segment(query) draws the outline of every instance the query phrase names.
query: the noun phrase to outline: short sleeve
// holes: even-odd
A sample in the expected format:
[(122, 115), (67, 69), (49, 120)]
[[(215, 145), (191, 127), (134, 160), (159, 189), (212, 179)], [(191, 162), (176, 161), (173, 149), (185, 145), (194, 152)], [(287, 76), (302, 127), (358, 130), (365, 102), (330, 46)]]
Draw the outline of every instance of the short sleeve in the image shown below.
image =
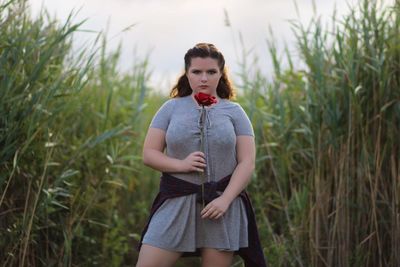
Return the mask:
[(168, 127), (171, 117), (173, 111), (174, 103), (173, 99), (170, 99), (163, 104), (156, 113), (152, 120), (150, 124), (150, 128), (158, 128), (163, 130), (166, 131)]
[(234, 112), (232, 116), (233, 120), (233, 123), (236, 136), (245, 135), (254, 136), (254, 133), (252, 125), (247, 115), (243, 109), (238, 103), (237, 105)]

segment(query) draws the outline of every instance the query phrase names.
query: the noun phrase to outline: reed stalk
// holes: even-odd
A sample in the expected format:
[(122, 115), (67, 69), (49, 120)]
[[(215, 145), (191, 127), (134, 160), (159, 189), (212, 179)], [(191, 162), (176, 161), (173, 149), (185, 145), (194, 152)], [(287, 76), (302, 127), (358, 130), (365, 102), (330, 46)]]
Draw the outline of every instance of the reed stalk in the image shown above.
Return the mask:
[[(269, 47), (275, 71), (272, 81), (268, 82), (256, 67), (252, 71), (244, 69), (242, 82), (243, 100), (252, 114), (256, 135), (259, 164), (253, 188), (270, 188), (271, 192), (259, 197), (258, 213), (267, 223), (263, 237), (266, 254), (279, 266), (399, 266), (399, 257), (393, 248), (399, 247), (399, 228), (398, 187), (400, 149), (398, 139), (400, 121), (399, 60), (399, 4), (381, 9), (376, 2), (361, 1), (341, 19), (333, 18), (333, 30), (324, 29), (320, 18), (316, 17), (306, 26), (293, 22), (293, 31), (297, 38), (298, 53), (305, 66), (295, 69), (290, 54), (286, 53), (289, 69), (282, 68), (281, 57), (271, 41)], [(254, 73), (252, 77), (245, 77), (246, 73)]]
[[(254, 203), (264, 252), (271, 266), (400, 266), (400, 147), (398, 139), (400, 135), (400, 7), (398, 2), (391, 7), (380, 8), (375, 1), (362, 0), (341, 18), (333, 16), (331, 28), (327, 29), (316, 15), (308, 25), (292, 22), (293, 32), (297, 40), (296, 56), (284, 48), (282, 53), (270, 38), (268, 48), (274, 69), (273, 77), (269, 78), (257, 64), (259, 58), (251, 59), (252, 52), (243, 47), (238, 76), (238, 99), (252, 121), (256, 137), (257, 161), (253, 179), (248, 188)], [(65, 24), (61, 24), (44, 12), (34, 19), (30, 15), (26, 0), (0, 1), (0, 266), (77, 266), (124, 266), (136, 263), (137, 253), (134, 249), (147, 218), (151, 202), (158, 189), (158, 173), (141, 164), (141, 145), (151, 118), (164, 100), (164, 96), (152, 93), (148, 85), (150, 75), (148, 58), (136, 57), (132, 71), (121, 73), (117, 67), (121, 55), (120, 48), (110, 53), (105, 34), (96, 34), (93, 46), (77, 51), (72, 46), (73, 33), (81, 28), (83, 22), (73, 23), (73, 13)], [(195, 266), (199, 261), (182, 259), (177, 266)], [(242, 263), (235, 260), (234, 267)]]

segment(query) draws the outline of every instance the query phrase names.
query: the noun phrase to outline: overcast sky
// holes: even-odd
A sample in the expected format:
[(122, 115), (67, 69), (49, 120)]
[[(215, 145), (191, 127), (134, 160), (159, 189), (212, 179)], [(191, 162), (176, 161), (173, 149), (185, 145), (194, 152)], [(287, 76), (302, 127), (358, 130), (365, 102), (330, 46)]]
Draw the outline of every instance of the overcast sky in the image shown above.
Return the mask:
[[(157, 89), (168, 90), (169, 84), (174, 82), (183, 69), (183, 57), (187, 50), (199, 42), (207, 42), (215, 44), (223, 53), (234, 79), (234, 73), (238, 71), (238, 54), (241, 50), (238, 38), (238, 32), (242, 33), (246, 48), (254, 48), (254, 52), (260, 59), (259, 65), (268, 76), (271, 72), (270, 61), (268, 57), (266, 40), (270, 37), (268, 27), (272, 28), (279, 49), (283, 49), (283, 42), (288, 43), (289, 48), (294, 51), (294, 37), (288, 21), (294, 19), (306, 24), (313, 15), (313, 9), (312, 0), (296, 0), (301, 17), (297, 15), (294, 0), (145, 0), (29, 0), (34, 16), (44, 6), (51, 14), (64, 21), (73, 9), (79, 10), (76, 21), (87, 19), (81, 29), (92, 30), (97, 32), (104, 31), (108, 27), (109, 48), (114, 48), (122, 41), (122, 58), (120, 64), (121, 69), (127, 70), (132, 67), (134, 46), (137, 48), (137, 54), (142, 57), (150, 52), (150, 63), (153, 73), (151, 83)], [(315, 0), (317, 12), (324, 20), (329, 21), (333, 13), (333, 9), (336, 4), (338, 18), (348, 12), (348, 4), (353, 5), (357, 0)], [(75, 37), (75, 42), (81, 44), (95, 38), (96, 33), (81, 33)], [(225, 25), (224, 9), (228, 12), (231, 28)], [(128, 31), (121, 31), (132, 24), (136, 24)], [(395, 0), (385, 0), (389, 4)]]

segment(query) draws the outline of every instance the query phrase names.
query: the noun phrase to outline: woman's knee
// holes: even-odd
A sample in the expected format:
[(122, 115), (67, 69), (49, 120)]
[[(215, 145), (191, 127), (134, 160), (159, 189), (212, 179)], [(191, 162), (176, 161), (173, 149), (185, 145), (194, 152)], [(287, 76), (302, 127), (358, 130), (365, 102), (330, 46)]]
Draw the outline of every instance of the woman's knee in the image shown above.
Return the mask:
[(138, 261), (137, 262), (136, 267), (171, 267), (178, 260), (182, 253), (167, 250), (143, 244), (139, 253)]
[(228, 267), (232, 264), (233, 258), (234, 253), (231, 251), (223, 251), (215, 249), (209, 248), (204, 248), (203, 247), (201, 257), (202, 255), (202, 266), (205, 267), (211, 266), (220, 267)]

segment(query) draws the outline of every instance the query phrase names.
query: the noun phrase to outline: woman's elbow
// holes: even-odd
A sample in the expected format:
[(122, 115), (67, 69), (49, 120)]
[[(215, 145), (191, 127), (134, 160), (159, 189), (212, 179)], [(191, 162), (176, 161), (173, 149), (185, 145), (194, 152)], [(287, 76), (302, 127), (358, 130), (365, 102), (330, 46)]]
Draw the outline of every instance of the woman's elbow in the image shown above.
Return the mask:
[(151, 158), (149, 155), (149, 151), (146, 149), (144, 149), (142, 155), (142, 161), (144, 165), (149, 166), (150, 162), (150, 158)]
[(255, 165), (255, 161), (250, 161), (249, 164), (249, 168), (251, 171), (252, 173), (254, 171), (256, 166)]
[(243, 161), (238, 164), (242, 163), (240, 164), (244, 166), (245, 166), (246, 170), (247, 169), (251, 172), (253, 172), (255, 169), (255, 161), (253, 160), (243, 160)]

